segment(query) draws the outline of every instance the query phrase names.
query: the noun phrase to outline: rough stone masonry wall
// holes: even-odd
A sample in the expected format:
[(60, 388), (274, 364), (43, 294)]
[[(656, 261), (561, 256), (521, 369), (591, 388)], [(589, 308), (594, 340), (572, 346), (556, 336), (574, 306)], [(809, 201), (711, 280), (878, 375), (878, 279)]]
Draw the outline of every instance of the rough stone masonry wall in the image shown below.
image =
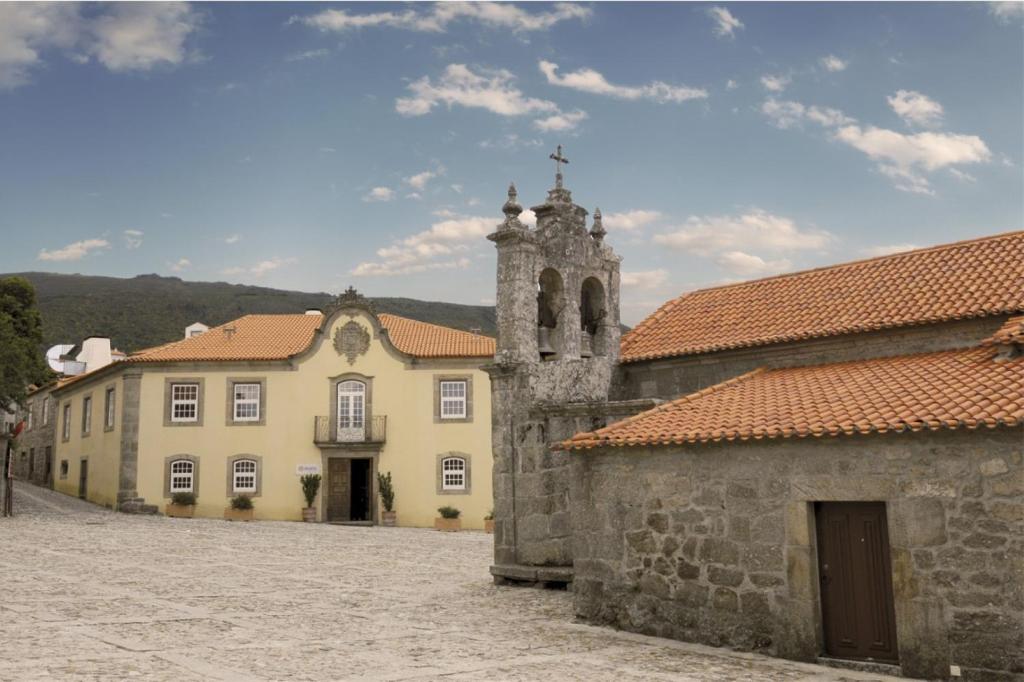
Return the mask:
[(885, 501), (887, 506), (898, 642), (904, 676), (946, 679), (951, 664), (961, 666), (966, 679), (1019, 679), (1024, 667), (1024, 432), (1020, 427), (972, 432), (911, 433), (645, 449), (605, 449), (573, 453), (574, 474), (573, 509), (576, 612), (583, 619), (653, 635), (769, 653), (798, 660), (813, 660), (822, 650), (813, 501)]
[(1006, 316), (992, 316), (982, 318), (930, 324), (897, 329), (778, 344), (620, 365), (613, 389), (613, 396), (618, 399), (655, 398), (672, 399), (698, 391), (760, 367), (792, 367), (941, 350), (973, 346), (999, 329), (1006, 320)]

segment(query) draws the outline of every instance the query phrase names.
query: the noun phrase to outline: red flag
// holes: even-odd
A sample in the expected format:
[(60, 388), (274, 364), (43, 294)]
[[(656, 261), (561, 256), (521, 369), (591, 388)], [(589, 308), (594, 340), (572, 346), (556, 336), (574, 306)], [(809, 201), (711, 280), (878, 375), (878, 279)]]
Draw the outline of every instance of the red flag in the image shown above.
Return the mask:
[(17, 438), (24, 428), (26, 424), (25, 420), (23, 419), (17, 423), (14, 427), (12, 434), (12, 438)]

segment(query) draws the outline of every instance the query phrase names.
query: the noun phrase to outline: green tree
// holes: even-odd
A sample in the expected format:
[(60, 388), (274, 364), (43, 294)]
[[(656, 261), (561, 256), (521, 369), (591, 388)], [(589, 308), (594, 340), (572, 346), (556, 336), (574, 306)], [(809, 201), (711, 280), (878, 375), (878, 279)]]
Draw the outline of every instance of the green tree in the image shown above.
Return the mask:
[(49, 373), (42, 351), (42, 334), (40, 314), (36, 306), (35, 290), (27, 280), (21, 277), (0, 278), (0, 408), (10, 411), (24, 400), (27, 387), (31, 384), (39, 384), (47, 380)]

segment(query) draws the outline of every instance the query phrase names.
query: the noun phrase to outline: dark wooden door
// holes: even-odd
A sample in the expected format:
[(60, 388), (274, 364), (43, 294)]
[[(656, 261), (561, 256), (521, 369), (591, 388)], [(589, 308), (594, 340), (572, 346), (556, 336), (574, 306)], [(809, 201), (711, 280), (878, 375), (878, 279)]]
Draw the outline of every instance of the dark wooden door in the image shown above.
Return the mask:
[(817, 505), (817, 534), (825, 647), (828, 655), (839, 658), (864, 659), (892, 662), (898, 661), (890, 556), (885, 504), (880, 502), (824, 502)]
[(80, 471), (78, 495), (79, 498), (85, 499), (87, 494), (88, 466), (88, 460), (83, 458), (80, 462)]
[(327, 508), (326, 517), (328, 521), (350, 521), (350, 460), (339, 458), (330, 458), (328, 462), (327, 491)]
[(370, 521), (370, 476), (372, 459), (352, 459), (351, 464), (351, 507), (350, 520), (355, 521)]

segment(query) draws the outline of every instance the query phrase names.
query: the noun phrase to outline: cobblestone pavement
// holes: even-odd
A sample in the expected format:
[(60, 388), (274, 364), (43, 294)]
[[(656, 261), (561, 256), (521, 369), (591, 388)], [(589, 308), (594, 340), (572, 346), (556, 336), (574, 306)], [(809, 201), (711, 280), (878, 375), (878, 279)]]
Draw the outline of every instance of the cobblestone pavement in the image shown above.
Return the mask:
[(493, 586), (488, 576), (491, 536), (474, 532), (447, 534), (429, 530), (347, 527), (278, 522), (236, 523), (119, 515), (35, 486), (18, 484), (16, 518), (0, 520), (0, 680), (44, 679), (265, 680), (615, 680), (621, 682), (660, 680), (884, 680), (882, 676), (838, 670), (623, 633), (574, 623), (569, 592)]

